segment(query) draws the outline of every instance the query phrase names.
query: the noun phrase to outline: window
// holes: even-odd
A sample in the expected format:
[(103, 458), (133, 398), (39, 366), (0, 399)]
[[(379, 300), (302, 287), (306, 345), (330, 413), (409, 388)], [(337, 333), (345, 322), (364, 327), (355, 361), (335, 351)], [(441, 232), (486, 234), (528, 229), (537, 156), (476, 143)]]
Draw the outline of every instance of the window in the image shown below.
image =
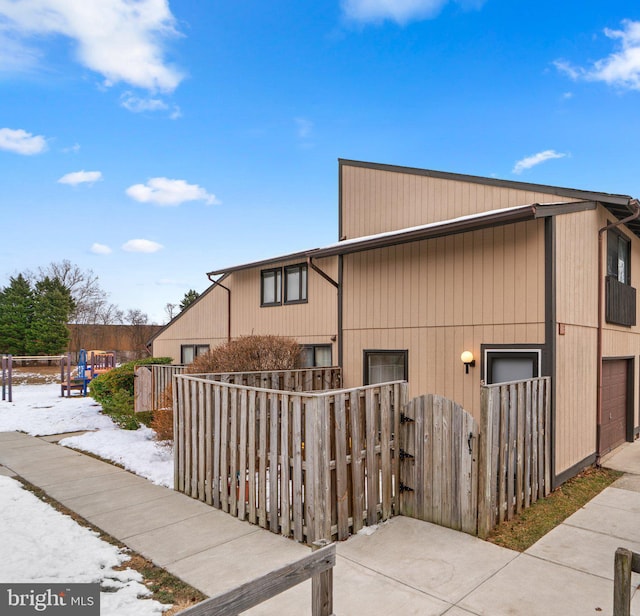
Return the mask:
[(364, 350), (364, 381), (365, 385), (401, 380), (408, 380), (408, 350), (386, 350), (382, 351), (374, 350)]
[(613, 277), (619, 282), (625, 284), (630, 284), (630, 241), (618, 232), (614, 230), (609, 230), (607, 241), (607, 275)]
[(192, 363), (196, 357), (208, 352), (211, 346), (207, 344), (201, 345), (197, 345), (191, 344), (189, 345), (181, 345), (181, 364), (187, 364)]
[(261, 306), (281, 305), (281, 287), (282, 271), (280, 267), (276, 269), (266, 270), (261, 271)]
[(541, 368), (540, 364), (541, 358), (541, 353), (539, 349), (531, 350), (530, 349), (485, 349), (484, 353), (485, 365), (485, 383), (490, 384), (502, 383), (535, 378), (539, 376)]
[(302, 358), (302, 367), (328, 367), (332, 366), (332, 345), (304, 345), (301, 350)]
[(302, 303), (307, 302), (307, 282), (308, 276), (306, 264), (298, 264), (279, 268), (275, 268), (261, 271), (261, 306), (277, 306), (283, 303), (282, 299), (284, 294), (284, 304)]
[(609, 323), (630, 327), (636, 325), (636, 289), (631, 286), (630, 264), (631, 252), (631, 241), (615, 229), (609, 229), (607, 236), (607, 275), (605, 281), (605, 320)]
[(285, 274), (285, 289), (284, 294), (286, 303), (307, 302), (307, 264), (300, 264), (298, 265), (288, 266), (284, 268)]

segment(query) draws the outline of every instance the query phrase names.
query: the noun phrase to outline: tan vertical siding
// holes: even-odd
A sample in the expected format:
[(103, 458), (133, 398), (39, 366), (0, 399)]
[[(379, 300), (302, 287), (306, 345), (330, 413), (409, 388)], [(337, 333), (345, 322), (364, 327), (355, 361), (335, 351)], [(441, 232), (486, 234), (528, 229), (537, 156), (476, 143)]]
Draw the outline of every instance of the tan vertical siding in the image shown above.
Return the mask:
[[(315, 272), (309, 269), (308, 274), (308, 302), (304, 303), (269, 307), (261, 307), (260, 303), (261, 267), (233, 272), (229, 284), (232, 294), (232, 337), (254, 334), (268, 334), (294, 337), (302, 342), (319, 342), (330, 343), (330, 336), (337, 336), (337, 291), (332, 285)], [(337, 280), (337, 258), (334, 257), (313, 262), (335, 280)], [(262, 269), (296, 264), (301, 261), (287, 261), (273, 266), (266, 266)]]
[(181, 344), (209, 344), (211, 348), (227, 341), (227, 293), (223, 288), (208, 288), (203, 295), (182, 314), (177, 318), (154, 339), (152, 350), (155, 357), (169, 356), (173, 358), (174, 363), (179, 363), (181, 359)]
[[(332, 344), (333, 362), (337, 363), (337, 346), (331, 337), (337, 337), (337, 293), (336, 288), (309, 267), (308, 274), (308, 302), (304, 303), (269, 307), (261, 307), (261, 270), (298, 263), (299, 261), (286, 261), (278, 264), (236, 271), (226, 278), (224, 283), (231, 291), (231, 338), (254, 334), (267, 334), (294, 337), (302, 344)], [(224, 289), (215, 287), (185, 313), (184, 317), (177, 319), (154, 340), (153, 347), (154, 356), (169, 355), (176, 361), (180, 361), (180, 345), (185, 344), (209, 344), (213, 347), (226, 341), (228, 333), (228, 296)], [(316, 265), (337, 282), (337, 257), (315, 260)]]
[[(600, 205), (596, 210), (556, 217), (557, 285), (557, 321), (565, 325), (565, 335), (556, 334), (557, 345), (556, 370), (556, 474), (568, 469), (596, 452), (597, 402), (597, 358), (598, 230), (615, 218)], [(635, 357), (634, 390), (635, 425), (639, 425), (638, 412), (638, 357), (640, 353), (640, 327), (627, 328), (604, 323), (603, 334), (603, 357)], [(631, 284), (637, 288), (640, 284), (640, 239), (624, 228), (620, 229), (632, 241)], [(606, 233), (604, 243), (605, 260), (603, 274), (606, 270)]]
[[(544, 222), (540, 220), (344, 256), (344, 380), (348, 387), (361, 385), (363, 376), (363, 349), (409, 350), (410, 396), (435, 393), (454, 399), (475, 415), (479, 414), (480, 350), (481, 344), (543, 344), (545, 311), (544, 280)], [(477, 360), (477, 364), (467, 376), (459, 357), (463, 350), (472, 350)]]
[(544, 193), (492, 186), (474, 182), (467, 182), (460, 180), (435, 178), (406, 172), (402, 170), (394, 171), (352, 166), (345, 164), (342, 168), (342, 222), (342, 234), (347, 239), (400, 229), (492, 210), (533, 203), (549, 203), (575, 200)]

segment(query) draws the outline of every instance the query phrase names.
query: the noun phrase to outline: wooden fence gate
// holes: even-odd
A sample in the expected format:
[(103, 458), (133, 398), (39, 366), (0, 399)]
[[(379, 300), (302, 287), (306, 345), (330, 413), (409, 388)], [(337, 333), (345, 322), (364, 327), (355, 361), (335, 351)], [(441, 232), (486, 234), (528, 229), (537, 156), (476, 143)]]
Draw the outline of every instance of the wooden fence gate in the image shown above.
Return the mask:
[(437, 395), (428, 394), (411, 400), (405, 407), (400, 422), (400, 470), (400, 514), (476, 535), (477, 527), (478, 463), (478, 423), (461, 406), (450, 400)]
[(134, 389), (134, 412), (140, 412), (154, 409), (152, 402), (153, 388), (153, 376), (150, 366), (136, 366), (134, 373), (135, 382)]

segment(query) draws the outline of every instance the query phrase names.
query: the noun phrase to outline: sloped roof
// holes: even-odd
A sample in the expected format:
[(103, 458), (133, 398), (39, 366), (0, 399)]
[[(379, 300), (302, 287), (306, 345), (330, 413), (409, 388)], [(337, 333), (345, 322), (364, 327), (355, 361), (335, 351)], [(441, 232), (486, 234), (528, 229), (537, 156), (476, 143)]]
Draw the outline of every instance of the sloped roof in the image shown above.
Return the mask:
[(325, 247), (281, 255), (258, 261), (235, 265), (211, 271), (206, 275), (211, 276), (260, 267), (265, 267), (288, 261), (302, 260), (348, 254), (406, 243), (472, 231), (566, 213), (595, 209), (596, 201), (581, 201), (544, 204), (530, 204), (499, 209), (403, 229), (341, 241)]

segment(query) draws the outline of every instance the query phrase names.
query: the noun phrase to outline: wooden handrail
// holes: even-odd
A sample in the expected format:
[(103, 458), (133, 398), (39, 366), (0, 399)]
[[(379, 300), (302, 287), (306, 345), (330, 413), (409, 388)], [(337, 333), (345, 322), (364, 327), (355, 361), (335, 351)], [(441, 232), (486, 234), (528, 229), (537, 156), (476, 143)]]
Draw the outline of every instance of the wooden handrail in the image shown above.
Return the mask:
[(330, 544), (293, 563), (288, 564), (231, 590), (216, 595), (198, 604), (179, 612), (177, 616), (236, 616), (311, 578), (312, 582), (312, 616), (332, 616), (333, 610), (332, 583), (332, 573), (336, 561), (335, 544)]

